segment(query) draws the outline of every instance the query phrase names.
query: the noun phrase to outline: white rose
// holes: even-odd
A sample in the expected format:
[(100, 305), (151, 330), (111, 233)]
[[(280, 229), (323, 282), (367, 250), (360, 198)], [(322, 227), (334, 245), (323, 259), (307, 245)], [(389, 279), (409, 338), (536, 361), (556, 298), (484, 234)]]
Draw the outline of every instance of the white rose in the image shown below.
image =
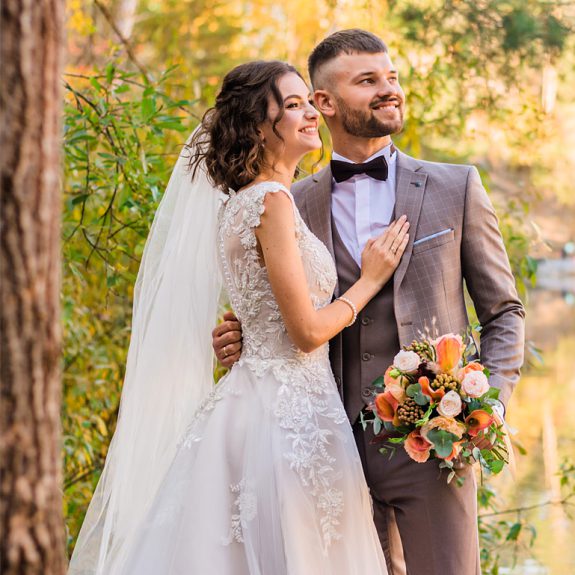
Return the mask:
[(483, 396), (489, 389), (490, 387), (487, 376), (481, 371), (470, 371), (464, 378), (462, 382), (462, 389), (470, 398), (477, 398)]
[(462, 401), (458, 393), (452, 390), (447, 393), (441, 400), (437, 407), (437, 411), (444, 417), (453, 418), (461, 412), (462, 408)]
[(395, 355), (393, 364), (395, 368), (404, 373), (412, 373), (416, 371), (419, 367), (421, 360), (419, 356), (416, 352), (410, 351), (405, 351), (401, 350), (396, 356)]

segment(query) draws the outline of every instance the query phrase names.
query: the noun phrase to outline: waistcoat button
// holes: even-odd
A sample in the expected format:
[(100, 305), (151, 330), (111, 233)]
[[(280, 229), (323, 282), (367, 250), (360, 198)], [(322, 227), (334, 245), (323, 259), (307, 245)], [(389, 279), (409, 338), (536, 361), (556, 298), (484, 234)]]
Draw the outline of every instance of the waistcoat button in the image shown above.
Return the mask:
[(370, 324), (371, 323), (371, 319), (368, 317), (362, 317), (361, 322), (361, 324), (365, 326)]
[(370, 354), (366, 352), (362, 354), (362, 360), (365, 361), (369, 361), (371, 358), (371, 354)]

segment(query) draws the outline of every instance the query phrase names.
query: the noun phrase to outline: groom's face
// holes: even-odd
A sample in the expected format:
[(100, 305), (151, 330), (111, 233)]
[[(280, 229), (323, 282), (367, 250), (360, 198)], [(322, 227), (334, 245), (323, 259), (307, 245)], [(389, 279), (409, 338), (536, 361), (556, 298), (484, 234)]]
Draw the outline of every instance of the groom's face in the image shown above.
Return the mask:
[(403, 126), (404, 104), (404, 93), (399, 83), (397, 71), (387, 53), (358, 53), (354, 54), (343, 54), (324, 64), (319, 72), (319, 85), (315, 95), (316, 103), (330, 125), (338, 124), (344, 131), (353, 136), (367, 138), (378, 138), (400, 132)]

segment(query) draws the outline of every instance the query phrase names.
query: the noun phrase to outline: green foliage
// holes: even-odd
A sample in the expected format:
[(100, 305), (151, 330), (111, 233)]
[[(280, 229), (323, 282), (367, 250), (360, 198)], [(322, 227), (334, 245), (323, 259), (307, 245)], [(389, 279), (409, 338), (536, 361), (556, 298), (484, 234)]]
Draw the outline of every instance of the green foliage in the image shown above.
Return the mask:
[(513, 509), (501, 509), (496, 491), (486, 482), (478, 486), (478, 501), (479, 513), (478, 524), (480, 537), (482, 573), (492, 575), (498, 575), (504, 558), (508, 560), (504, 563), (516, 565), (519, 559), (530, 555), (537, 533), (536, 529), (529, 519), (530, 512), (552, 505), (570, 506), (575, 498), (575, 467), (572, 462), (565, 460), (561, 465), (559, 475), (563, 493), (562, 499), (558, 501), (549, 501), (526, 507), (520, 507)]
[(427, 437), (432, 444), (437, 456), (443, 458), (447, 458), (452, 453), (453, 447), (453, 443), (458, 440), (458, 437), (454, 434), (444, 430), (435, 428), (428, 431)]
[(518, 512), (513, 520), (504, 518), (505, 512), (501, 513), (498, 508), (496, 492), (487, 484), (478, 485), (478, 504), (480, 511), (478, 522), (481, 550), (481, 557), (482, 573), (490, 575), (499, 575), (503, 555), (511, 550), (513, 564), (515, 564), (521, 552), (532, 547), (536, 534), (535, 528), (524, 518)]
[(64, 261), (63, 276), (64, 370), (64, 400), (63, 429), (65, 509), (71, 542), (77, 534), (87, 505), (98, 478), (117, 419), (119, 398), (130, 334), (131, 298), (139, 261), (154, 212), (183, 139), (182, 134), (191, 131), (188, 101), (172, 101), (162, 90), (170, 77), (166, 72), (157, 83), (141, 82), (135, 74), (124, 72), (111, 63), (107, 66), (104, 74), (92, 76), (66, 76), (65, 139), (65, 163), (63, 242)]

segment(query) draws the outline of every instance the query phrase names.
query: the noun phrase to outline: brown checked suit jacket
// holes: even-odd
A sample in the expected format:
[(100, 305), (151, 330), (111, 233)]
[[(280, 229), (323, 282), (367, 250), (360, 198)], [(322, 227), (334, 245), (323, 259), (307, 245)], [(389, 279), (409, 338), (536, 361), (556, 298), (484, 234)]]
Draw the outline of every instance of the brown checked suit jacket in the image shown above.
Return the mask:
[[(481, 360), (491, 373), (490, 383), (500, 389), (500, 400), (506, 405), (518, 380), (524, 353), (524, 307), (519, 299), (494, 210), (475, 167), (428, 162), (415, 159), (398, 151), (395, 216), (406, 214), (411, 225), (409, 243), (393, 278), (393, 302), (400, 344), (406, 345), (426, 331), (434, 335), (465, 332), (469, 322), (464, 297), (465, 284), (472, 299), (481, 325), (480, 346)], [(292, 191), (301, 214), (311, 230), (334, 254), (331, 209), (332, 176), (329, 167), (293, 185)], [(330, 342), (332, 365), (337, 381), (341, 371), (341, 334)], [(378, 328), (385, 331), (385, 324)]]

